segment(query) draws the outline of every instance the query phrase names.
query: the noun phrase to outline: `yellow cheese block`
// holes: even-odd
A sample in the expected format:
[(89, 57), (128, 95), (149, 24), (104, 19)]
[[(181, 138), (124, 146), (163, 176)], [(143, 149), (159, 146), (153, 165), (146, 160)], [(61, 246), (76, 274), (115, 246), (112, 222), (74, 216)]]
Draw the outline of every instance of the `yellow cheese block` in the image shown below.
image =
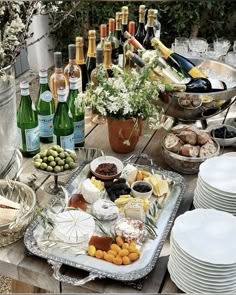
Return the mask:
[(162, 175), (156, 174), (150, 176), (145, 178), (144, 180), (151, 184), (153, 188), (153, 191), (156, 196), (162, 196), (163, 194), (167, 194), (169, 191), (168, 183), (167, 180), (163, 180), (161, 176)]

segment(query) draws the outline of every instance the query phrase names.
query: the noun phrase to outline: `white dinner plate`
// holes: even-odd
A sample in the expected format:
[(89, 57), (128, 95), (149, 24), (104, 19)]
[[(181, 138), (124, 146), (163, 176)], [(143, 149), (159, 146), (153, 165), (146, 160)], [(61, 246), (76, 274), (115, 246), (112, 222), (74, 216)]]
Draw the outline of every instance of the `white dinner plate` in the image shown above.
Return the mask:
[(172, 231), (173, 238), (183, 250), (199, 260), (214, 264), (236, 264), (236, 219), (233, 215), (213, 209), (196, 209), (192, 211), (188, 211), (176, 218)]
[(236, 157), (236, 152), (231, 152), (223, 154), (220, 156), (225, 157)]
[(216, 157), (208, 159), (201, 164), (199, 168), (199, 174), (204, 181), (209, 185), (221, 191), (222, 192), (226, 192), (234, 194), (236, 193), (236, 181), (234, 181), (236, 178), (236, 158), (234, 157)]

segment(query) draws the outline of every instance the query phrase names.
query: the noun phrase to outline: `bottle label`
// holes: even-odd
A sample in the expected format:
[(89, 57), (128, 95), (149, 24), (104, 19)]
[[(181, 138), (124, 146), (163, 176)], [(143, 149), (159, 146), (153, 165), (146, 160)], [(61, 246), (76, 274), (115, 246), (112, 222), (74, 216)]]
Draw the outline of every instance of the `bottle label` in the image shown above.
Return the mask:
[(119, 54), (119, 48), (117, 47), (118, 48), (113, 48), (112, 50), (112, 54), (111, 55), (113, 64), (117, 65), (118, 64)]
[(207, 76), (202, 72), (201, 71), (201, 70), (196, 67), (194, 67), (188, 72), (191, 77), (194, 78), (206, 78)]
[(123, 68), (123, 54), (119, 54), (118, 64), (120, 68)]
[(78, 85), (76, 81), (76, 83), (74, 82), (70, 82), (70, 89), (73, 90), (77, 90), (78, 89)]
[(48, 81), (47, 77), (40, 77), (40, 84), (47, 84), (48, 82)]
[(52, 137), (53, 135), (53, 122), (54, 114), (50, 114), (52, 115), (38, 115), (39, 129), (39, 133), (40, 137)]
[(18, 147), (22, 150), (23, 149), (22, 140), (22, 133), (20, 128), (18, 126), (17, 129), (17, 143)]
[[(64, 149), (69, 149), (74, 150), (74, 133), (71, 134), (66, 136), (59, 136), (59, 145)], [(53, 138), (54, 144), (58, 144), (57, 141), (57, 137), (54, 133)]]
[(45, 102), (51, 102), (53, 97), (51, 92), (47, 90), (48, 91), (43, 92), (40, 96), (41, 99)]
[(29, 88), (21, 88), (21, 96), (28, 96), (29, 94)]
[(39, 149), (40, 148), (39, 131), (39, 126), (36, 127), (31, 129), (25, 129), (26, 147), (26, 151), (34, 151)]
[(76, 144), (80, 143), (84, 141), (85, 124), (85, 121), (84, 120), (80, 120), (82, 121), (74, 122), (74, 140), (75, 144)]
[(64, 95), (59, 94), (58, 97), (58, 101), (61, 102), (66, 102), (67, 98), (67, 94), (62, 94)]

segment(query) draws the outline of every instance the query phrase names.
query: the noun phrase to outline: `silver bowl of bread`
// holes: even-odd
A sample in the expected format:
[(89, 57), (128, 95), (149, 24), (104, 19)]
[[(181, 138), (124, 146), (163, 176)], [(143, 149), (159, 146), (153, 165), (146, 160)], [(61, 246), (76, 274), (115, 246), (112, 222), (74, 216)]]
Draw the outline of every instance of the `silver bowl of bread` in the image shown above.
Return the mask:
[(23, 183), (17, 181), (9, 180), (0, 180), (0, 247), (8, 245), (20, 239), (24, 234), (26, 228), (33, 219), (36, 203), (36, 196), (34, 191), (30, 187)]
[(195, 59), (191, 59), (195, 65), (199, 67), (208, 77), (219, 80), (224, 81), (227, 87), (227, 90), (215, 92), (207, 93), (199, 93), (177, 92), (171, 93), (160, 98), (158, 104), (164, 108), (167, 115), (172, 117), (181, 119), (185, 121), (192, 121), (206, 119), (216, 115), (223, 111), (229, 107), (233, 101), (236, 94), (236, 68), (219, 61), (194, 58)]
[(193, 174), (198, 173), (200, 164), (204, 162), (207, 159), (218, 155), (220, 150), (219, 144), (213, 139), (210, 136), (207, 132), (198, 129), (192, 126), (186, 125), (182, 125), (173, 127), (170, 133), (165, 136), (162, 142), (162, 150), (163, 156), (167, 164), (173, 169), (181, 173), (186, 174)]

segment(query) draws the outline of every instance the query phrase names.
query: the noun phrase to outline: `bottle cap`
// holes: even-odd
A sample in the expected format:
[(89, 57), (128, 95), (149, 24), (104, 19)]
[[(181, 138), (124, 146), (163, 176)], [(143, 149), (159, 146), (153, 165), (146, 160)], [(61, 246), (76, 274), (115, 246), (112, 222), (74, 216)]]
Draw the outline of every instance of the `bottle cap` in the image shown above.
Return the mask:
[(145, 11), (145, 7), (147, 6), (143, 5), (140, 5), (139, 8), (139, 13), (144, 13)]
[(47, 77), (48, 75), (47, 70), (45, 69), (41, 69), (39, 72), (39, 76), (43, 78), (43, 77)]
[(135, 22), (133, 21), (131, 21), (130, 20), (128, 29), (130, 34), (133, 35), (135, 34)]
[(58, 88), (57, 92), (58, 96), (61, 95), (59, 96), (63, 96), (67, 95), (67, 90), (65, 88), (61, 87), (59, 88)]
[(69, 58), (70, 60), (74, 60), (76, 57), (76, 48), (75, 44), (69, 44), (68, 47)]
[(29, 88), (29, 82), (27, 81), (24, 81), (20, 82), (20, 87), (21, 89), (25, 89)]
[(110, 18), (109, 21), (109, 32), (114, 32), (115, 26), (115, 19), (114, 18)]
[(148, 12), (148, 17), (151, 16), (153, 16), (153, 18), (155, 13), (154, 9), (149, 9)]
[(127, 39), (131, 38), (133, 36), (127, 31), (124, 32), (124, 37)]
[(111, 50), (111, 42), (110, 41), (106, 41), (105, 43), (104, 41), (104, 51)]
[(83, 46), (83, 37), (76, 37), (76, 44), (79, 45)]
[(116, 20), (121, 20), (122, 17), (122, 13), (120, 12), (116, 12)]
[(107, 25), (105, 24), (101, 24), (100, 27), (100, 37), (102, 38), (106, 38), (107, 34)]
[(94, 30), (89, 30), (88, 34), (88, 38), (96, 38), (96, 31)]
[(126, 14), (128, 14), (129, 10), (128, 11), (128, 6), (123, 6), (121, 10), (123, 15)]
[(60, 52), (54, 52), (54, 64), (56, 68), (62, 68), (63, 64), (62, 66), (62, 53)]
[(96, 63), (98, 64), (102, 64), (103, 62), (103, 49), (101, 48), (97, 48), (96, 51)]

